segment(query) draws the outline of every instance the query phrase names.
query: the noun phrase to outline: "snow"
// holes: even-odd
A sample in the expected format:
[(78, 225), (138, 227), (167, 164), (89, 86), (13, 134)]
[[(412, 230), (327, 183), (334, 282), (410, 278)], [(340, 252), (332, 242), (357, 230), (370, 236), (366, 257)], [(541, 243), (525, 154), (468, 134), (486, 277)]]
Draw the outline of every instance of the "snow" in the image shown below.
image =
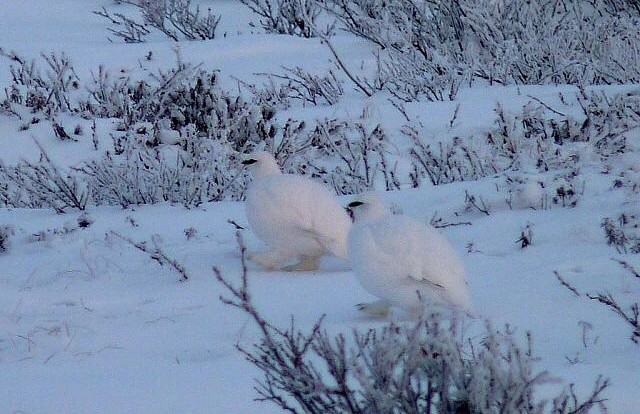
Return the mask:
[[(0, 208), (0, 228), (8, 224), (13, 230), (9, 252), (0, 253), (0, 412), (17, 413), (243, 412), (280, 413), (272, 404), (255, 402), (254, 379), (261, 374), (235, 349), (236, 344), (249, 348), (260, 336), (246, 316), (218, 301), (224, 291), (212, 274), (213, 265), (234, 282), (240, 279), (239, 255), (230, 219), (248, 228), (243, 202), (218, 202), (191, 209), (163, 204), (125, 209), (114, 207), (89, 207), (87, 213), (94, 222), (88, 228), (78, 228), (79, 212), (60, 215), (52, 211)], [(495, 188), (500, 177), (383, 193), (384, 202), (426, 224), (436, 213), (450, 221), (469, 221), (473, 224), (453, 226), (441, 230), (464, 261), (478, 324), (486, 317), (496, 326), (507, 323), (519, 332), (532, 331), (539, 370), (547, 370), (564, 384), (574, 382), (579, 393), (586, 394), (600, 373), (613, 381), (606, 393), (610, 413), (634, 414), (640, 404), (640, 349), (628, 339), (630, 331), (618, 316), (594, 302), (577, 297), (560, 285), (552, 273), (557, 270), (583, 292), (610, 291), (629, 303), (639, 300), (640, 292), (613, 258), (627, 260), (639, 268), (638, 256), (621, 255), (605, 243), (601, 219), (615, 216), (620, 208), (638, 211), (638, 199), (612, 189), (613, 177), (586, 163), (581, 170), (585, 191), (576, 208), (528, 209), (539, 188), (525, 186), (520, 205), (510, 209)], [(107, 23), (90, 11), (114, 4), (106, 0), (8, 1), (0, 7), (0, 47), (36, 58), (40, 52), (66, 51), (82, 78), (102, 64), (135, 77), (175, 64), (174, 44), (159, 38), (141, 45), (107, 41)], [(367, 328), (382, 323), (363, 316), (353, 305), (376, 299), (361, 287), (349, 265), (338, 258), (324, 257), (319, 271), (299, 273), (262, 270), (259, 265), (250, 264), (250, 288), (258, 308), (276, 326), (287, 326), (292, 314), (300, 326), (309, 328), (324, 313), (328, 332), (348, 332), (353, 328)], [(265, 79), (254, 74), (276, 72), (283, 66), (303, 65), (319, 74), (331, 67), (329, 51), (317, 40), (262, 34), (246, 22), (258, 20), (234, 0), (210, 2), (223, 17), (221, 25), (226, 36), (211, 41), (179, 43), (183, 60), (220, 70), (223, 87), (238, 89), (237, 79), (260, 83)], [(570, 100), (575, 87), (486, 87), (463, 90), (454, 102), (407, 103), (406, 109), (428, 138), (480, 132), (493, 124), (498, 101), (508, 111), (518, 112), (533, 96), (555, 106), (559, 91)], [(17, 118), (0, 114), (0, 161), (11, 166), (22, 159), (37, 161), (39, 153), (35, 140), (44, 146), (53, 160), (61, 166), (75, 166), (82, 161), (99, 157), (109, 146), (113, 121), (99, 122), (100, 152), (91, 148), (90, 125), (77, 118), (60, 120), (67, 125), (82, 123), (85, 137), (79, 143), (58, 141), (45, 121), (22, 132)], [(404, 124), (403, 116), (382, 97), (364, 98), (350, 90), (342, 101), (333, 107), (297, 107), (278, 115), (304, 119), (327, 117), (358, 117), (365, 109), (392, 132)], [(110, 233), (116, 232), (137, 241), (151, 240), (154, 234), (168, 255), (183, 263), (191, 279), (179, 283), (177, 274)], [(356, 68), (367, 55), (366, 44), (341, 35), (334, 46), (348, 53), (346, 63)], [(490, 215), (465, 210), (464, 191), (483, 197), (492, 207)], [(533, 244), (522, 250), (516, 241), (526, 223), (533, 229)], [(0, 90), (11, 82), (7, 60), (0, 58)], [(263, 243), (250, 231), (243, 232), (250, 251), (265, 249)], [(637, 152), (621, 157), (619, 167), (638, 165), (640, 156)], [(634, 85), (606, 89), (612, 92), (638, 88)], [(449, 125), (457, 105), (461, 106), (454, 126)], [(143, 60), (148, 51), (154, 52), (152, 61)], [(395, 134), (401, 151), (403, 136)], [(351, 197), (339, 199), (346, 206)]]

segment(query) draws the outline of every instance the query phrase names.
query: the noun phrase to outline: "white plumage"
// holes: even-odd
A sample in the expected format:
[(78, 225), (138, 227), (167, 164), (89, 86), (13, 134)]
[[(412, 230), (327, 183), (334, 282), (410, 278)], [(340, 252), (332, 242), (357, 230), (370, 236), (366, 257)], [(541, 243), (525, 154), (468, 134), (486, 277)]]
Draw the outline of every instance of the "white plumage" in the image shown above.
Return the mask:
[(282, 269), (292, 271), (316, 270), (321, 256), (331, 254), (346, 259), (346, 239), (352, 223), (346, 212), (327, 188), (307, 177), (282, 173), (273, 156), (267, 152), (261, 151), (248, 156), (243, 162), (252, 171), (253, 179), (246, 192), (246, 214), (251, 228), (259, 238), (269, 246), (270, 251), (250, 254), (248, 258), (269, 269), (275, 269), (295, 258), (299, 261)]
[(384, 314), (390, 306), (397, 306), (414, 313), (420, 312), (424, 304), (434, 303), (455, 305), (469, 312), (470, 306), (464, 269), (461, 261), (451, 245), (436, 229), (427, 224), (406, 216), (390, 214), (380, 199), (375, 194), (366, 194), (357, 198), (348, 205), (354, 216), (354, 223), (348, 238), (349, 257), (359, 281), (368, 292), (380, 298), (379, 302), (359, 305), (361, 310), (369, 313)]

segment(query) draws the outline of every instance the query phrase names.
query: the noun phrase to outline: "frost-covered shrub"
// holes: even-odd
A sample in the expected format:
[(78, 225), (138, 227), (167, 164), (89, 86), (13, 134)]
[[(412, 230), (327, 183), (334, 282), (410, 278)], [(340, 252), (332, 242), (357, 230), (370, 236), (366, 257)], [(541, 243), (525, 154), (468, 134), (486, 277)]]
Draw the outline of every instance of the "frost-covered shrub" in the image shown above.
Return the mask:
[(394, 175), (395, 171), (394, 167), (388, 164), (385, 154), (390, 143), (385, 131), (380, 125), (369, 126), (364, 118), (354, 122), (341, 121), (334, 119), (327, 119), (319, 121), (309, 136), (309, 141), (312, 147), (311, 154), (316, 154), (305, 158), (305, 172), (319, 177), (339, 194), (350, 194), (359, 193), (375, 187), (383, 183), (387, 189), (399, 187)]
[(622, 83), (632, 82), (639, 78), (637, 46), (640, 36), (636, 20), (626, 14), (606, 13), (602, 3), (579, 0), (545, 1), (526, 1), (496, 2), (492, 0), (484, 0), (480, 2), (464, 2), (466, 31), (477, 47), (477, 53), (469, 57), (479, 59), (474, 67), (480, 77), (501, 83), (533, 84), (564, 83), (580, 85)]
[(585, 183), (578, 168), (572, 168), (567, 171), (560, 169), (558, 173), (546, 174), (513, 172), (505, 174), (504, 184), (498, 187), (507, 191), (506, 204), (512, 209), (548, 209), (554, 206), (571, 208), (576, 207), (584, 193)]
[(636, 214), (631, 214), (621, 213), (615, 218), (607, 218), (603, 219), (601, 225), (605, 233), (607, 244), (614, 246), (619, 253), (632, 253), (636, 254), (640, 253), (640, 217)]
[(149, 136), (128, 134), (121, 143), (119, 154), (107, 154), (100, 159), (86, 163), (81, 169), (82, 176), (88, 186), (94, 204), (120, 205), (125, 208), (130, 205), (151, 204), (162, 202), (180, 203), (187, 207), (196, 206), (205, 202), (230, 198), (237, 199), (241, 196), (244, 182), (237, 160), (238, 152), (216, 141), (204, 138), (198, 135), (194, 128), (187, 127), (182, 130), (180, 146), (148, 146), (143, 143), (149, 141)]
[(286, 328), (279, 328), (268, 322), (255, 306), (249, 291), (244, 245), (238, 232), (243, 268), (241, 284), (236, 287), (215, 269), (218, 280), (226, 287), (229, 297), (221, 297), (223, 302), (244, 312), (258, 325), (260, 338), (252, 348), (239, 347), (245, 358), (262, 372), (256, 388), (259, 400), (268, 401), (291, 413), (501, 413), (586, 413), (604, 407), (602, 393), (608, 386), (608, 380), (598, 379), (592, 392), (583, 400), (577, 398), (572, 386), (550, 401), (544, 401), (535, 395), (536, 388), (549, 380), (545, 372), (535, 373), (530, 335), (527, 345), (522, 345), (508, 328), (500, 332), (487, 324), (480, 335), (472, 338), (462, 332), (455, 318), (448, 320), (437, 314), (427, 314), (414, 324), (403, 325), (392, 322), (381, 328), (372, 328), (365, 331), (354, 329), (351, 335), (331, 334), (322, 329), (322, 318), (307, 332), (298, 329), (293, 322)]
[(336, 17), (343, 28), (368, 40), (377, 47), (377, 70), (370, 83), (373, 89), (384, 89), (403, 101), (452, 99), (461, 85), (476, 80), (501, 84), (550, 84), (565, 83), (581, 85), (630, 83), (640, 81), (640, 56), (637, 46), (640, 42), (640, 31), (637, 18), (626, 12), (615, 12), (603, 2), (578, 0), (545, 1), (445, 0), (423, 1), (403, 0), (384, 2), (369, 0), (323, 0), (323, 4)]
[(175, 67), (167, 71), (160, 71), (147, 80), (114, 79), (109, 72), (101, 68), (94, 77), (94, 84), (90, 87), (91, 97), (83, 103), (83, 111), (102, 117), (114, 117), (122, 119), (124, 130), (139, 122), (150, 122), (155, 125), (177, 131), (189, 125), (194, 126), (197, 132), (209, 138), (228, 142), (236, 149), (242, 148), (247, 142), (260, 142), (272, 138), (275, 133), (275, 127), (271, 121), (276, 112), (270, 107), (265, 105), (255, 105), (239, 96), (234, 96), (219, 87), (216, 71), (207, 71), (178, 61)]
[(640, 96), (639, 92), (617, 94), (613, 96), (609, 96), (604, 93), (594, 92), (590, 94), (580, 94), (579, 99), (585, 118), (581, 128), (590, 138), (590, 142), (594, 144), (597, 152), (605, 156), (623, 153), (627, 150), (627, 142), (630, 132), (640, 127)]
[(609, 7), (612, 13), (616, 13), (627, 12), (631, 14), (636, 16), (640, 15), (640, 0), (603, 0), (604, 6)]
[(299, 67), (292, 68), (284, 68), (284, 73), (280, 74), (270, 74), (269, 77), (279, 79), (282, 83), (280, 87), (285, 93), (288, 98), (300, 100), (304, 104), (308, 103), (314, 105), (325, 104), (332, 105), (338, 102), (344, 93), (342, 81), (338, 79), (333, 71), (329, 71), (326, 75), (322, 76), (312, 74)]
[(72, 111), (71, 93), (79, 88), (79, 81), (69, 57), (63, 53), (59, 54), (53, 53), (41, 55), (46, 64), (44, 72), (37, 66), (35, 60), (29, 60), (13, 52), (7, 52), (0, 48), (0, 56), (11, 60), (10, 70), (12, 78), (12, 85), (5, 90), (6, 99), (3, 106), (10, 108), (12, 104), (23, 105), (35, 112), (43, 112), (48, 116), (61, 111)]
[(42, 208), (49, 207), (60, 213), (73, 209), (84, 210), (89, 200), (89, 195), (85, 185), (74, 175), (64, 171), (52, 162), (41, 147), (41, 161), (37, 163), (23, 161), (16, 166), (6, 166), (0, 160), (0, 182), (6, 183), (0, 186), (0, 202), (5, 205), (13, 207)]
[(640, 127), (640, 96), (633, 94), (621, 94), (610, 97), (602, 93), (591, 93), (578, 95), (578, 101), (583, 110), (582, 117), (566, 116), (541, 102), (533, 101), (524, 107), (521, 113), (509, 114), (499, 105), (496, 109), (496, 126), (483, 136), (454, 137), (433, 143), (425, 141), (416, 128), (407, 125), (402, 131), (411, 141), (410, 155), (412, 162), (412, 170), (409, 177), (413, 186), (419, 186), (426, 177), (434, 185), (460, 181), (473, 180), (500, 172), (513, 171), (530, 171), (540, 173), (552, 171), (563, 171), (562, 176), (556, 175), (547, 185), (549, 201), (564, 206), (574, 206), (582, 192), (583, 185), (574, 167), (578, 161), (583, 160), (599, 162), (627, 151), (627, 141), (631, 132)]
[(275, 111), (267, 105), (254, 104), (223, 90), (218, 83), (216, 71), (208, 71), (192, 65), (183, 63), (177, 50), (176, 66), (166, 71), (160, 70), (141, 79), (117, 76), (100, 66), (93, 76), (90, 82), (78, 80), (70, 60), (64, 55), (43, 55), (47, 67), (43, 76), (35, 61), (30, 61), (13, 53), (1, 53), (15, 63), (11, 67), (13, 83), (6, 93), (7, 98), (2, 105), (10, 112), (12, 105), (26, 106), (34, 112), (44, 112), (49, 118), (60, 112), (74, 112), (85, 118), (119, 118), (122, 124), (120, 129), (127, 130), (138, 122), (150, 122), (155, 126), (176, 131), (193, 124), (200, 134), (215, 139), (232, 142), (235, 147), (242, 147), (247, 141), (260, 142), (273, 137), (275, 130), (272, 121)]
[[(557, 269), (554, 274), (561, 285), (567, 288), (577, 297), (583, 297), (599, 303), (607, 308), (623, 320), (632, 329), (630, 338), (635, 344), (640, 345), (640, 304), (632, 294), (630, 300), (626, 300), (624, 296), (630, 295), (615, 295), (608, 291), (595, 293), (582, 293), (568, 281), (564, 279)], [(611, 259), (616, 262), (625, 270), (626, 276), (637, 283), (640, 283), (640, 271), (631, 263), (625, 260)], [(605, 227), (610, 225), (606, 221), (602, 225), (608, 233), (610, 231)]]
[(450, 142), (439, 142), (435, 144), (428, 144), (423, 141), (416, 129), (409, 127), (405, 127), (402, 132), (411, 138), (413, 145), (409, 152), (413, 162), (410, 177), (414, 187), (418, 187), (424, 177), (428, 178), (431, 184), (438, 185), (458, 181), (474, 180), (498, 172), (497, 167), (479, 156), (471, 146), (458, 137), (454, 137)]
[(11, 244), (9, 239), (14, 235), (13, 227), (5, 225), (0, 225), (0, 254), (8, 252)]
[(324, 3), (345, 29), (370, 41), (379, 48), (377, 56), (378, 70), (370, 84), (371, 89), (384, 89), (405, 102), (420, 99), (436, 100), (453, 99), (466, 74), (462, 56), (465, 41), (461, 19), (462, 14), (458, 2), (449, 0), (429, 2), (402, 0), (390, 2), (381, 2), (373, 0), (325, 0)]
[(299, 36), (307, 38), (315, 36), (314, 28), (315, 22), (320, 13), (320, 9), (317, 5), (315, 0), (239, 0), (253, 12), (260, 17), (260, 26), (268, 33), (285, 34)]
[(202, 14), (199, 6), (192, 7), (192, 0), (141, 0), (137, 1), (123, 0), (119, 2), (135, 6), (142, 20), (129, 17), (121, 13), (112, 13), (103, 6), (101, 10), (93, 12), (111, 22), (112, 26), (108, 30), (113, 34), (128, 43), (140, 43), (146, 41), (146, 37), (154, 29), (163, 34), (173, 41), (188, 40), (205, 40), (214, 39), (216, 35), (216, 30), (220, 20), (220, 16), (216, 15), (210, 8)]

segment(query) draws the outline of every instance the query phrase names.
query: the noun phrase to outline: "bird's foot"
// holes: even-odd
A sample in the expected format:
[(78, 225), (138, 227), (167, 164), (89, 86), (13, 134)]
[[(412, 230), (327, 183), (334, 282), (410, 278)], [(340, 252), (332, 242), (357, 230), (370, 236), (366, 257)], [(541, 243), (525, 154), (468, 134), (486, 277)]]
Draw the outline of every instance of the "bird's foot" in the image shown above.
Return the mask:
[(316, 256), (301, 256), (300, 261), (297, 263), (287, 266), (285, 266), (282, 270), (289, 272), (310, 271), (314, 271), (319, 269), (320, 265), (320, 258)]
[(376, 301), (374, 302), (357, 304), (356, 307), (359, 310), (369, 315), (377, 317), (384, 317), (388, 315), (390, 311), (390, 304), (384, 301)]
[(266, 252), (255, 252), (247, 254), (247, 259), (258, 264), (269, 271), (277, 270), (278, 266), (287, 258), (283, 258), (282, 254), (275, 252), (268, 251)]

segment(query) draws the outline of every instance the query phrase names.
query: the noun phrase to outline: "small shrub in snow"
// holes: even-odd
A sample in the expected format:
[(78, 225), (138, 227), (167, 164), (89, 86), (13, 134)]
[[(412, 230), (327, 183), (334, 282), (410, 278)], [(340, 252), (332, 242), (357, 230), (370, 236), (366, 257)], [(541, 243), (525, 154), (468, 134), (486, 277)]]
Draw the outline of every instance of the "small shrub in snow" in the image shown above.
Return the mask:
[(124, 0), (120, 2), (135, 6), (140, 15), (142, 20), (128, 17), (121, 13), (112, 13), (103, 6), (101, 10), (93, 12), (110, 21), (112, 25), (108, 30), (113, 34), (129, 43), (140, 43), (146, 41), (146, 37), (154, 29), (165, 35), (173, 41), (188, 40), (205, 40), (214, 39), (216, 35), (216, 30), (221, 18), (210, 9), (202, 14), (199, 6), (192, 7), (192, 0), (152, 0), (130, 1)]
[(216, 71), (207, 71), (184, 63), (178, 58), (175, 67), (167, 71), (159, 71), (146, 80), (133, 81), (128, 78), (114, 80), (109, 72), (101, 68), (94, 77), (94, 84), (90, 87), (91, 97), (82, 104), (83, 111), (99, 117), (114, 117), (123, 119), (125, 130), (140, 122), (149, 122), (156, 126), (160, 124), (159, 128), (177, 131), (189, 125), (194, 125), (198, 133), (213, 139), (226, 141), (236, 149), (240, 149), (248, 141), (259, 142), (272, 138), (275, 133), (275, 128), (272, 124), (272, 119), (275, 113), (270, 107), (254, 105), (238, 96), (234, 96), (219, 87)]
[(151, 259), (158, 263), (161, 267), (166, 265), (169, 267), (180, 275), (179, 281), (183, 282), (188, 281), (190, 277), (184, 266), (176, 260), (168, 256), (161, 245), (161, 239), (159, 235), (152, 235), (150, 244), (148, 241), (137, 242), (128, 237), (122, 235), (114, 231), (108, 231), (107, 236), (115, 237), (127, 243), (140, 251), (149, 255)]
[(244, 246), (238, 229), (243, 273), (240, 285), (235, 287), (214, 268), (217, 279), (226, 287), (229, 298), (221, 297), (223, 302), (244, 312), (259, 326), (260, 339), (252, 349), (238, 348), (263, 374), (256, 388), (259, 400), (272, 402), (290, 413), (488, 413), (496, 412), (515, 413), (587, 413), (603, 406), (602, 392), (608, 387), (608, 380), (598, 379), (591, 394), (584, 400), (578, 399), (572, 387), (548, 403), (535, 397), (536, 388), (547, 381), (546, 373), (534, 373), (530, 337), (528, 346), (519, 345), (510, 329), (499, 332), (487, 324), (480, 339), (468, 338), (461, 334), (455, 319), (448, 321), (437, 314), (428, 314), (410, 326), (390, 323), (382, 328), (373, 328), (363, 332), (356, 329), (350, 336), (339, 334), (334, 336), (322, 329), (322, 317), (309, 332), (300, 331), (292, 322), (290, 327), (282, 329), (270, 324), (256, 308), (249, 292)]
[(312, 74), (299, 67), (293, 68), (284, 68), (284, 73), (280, 74), (270, 74), (268, 76), (285, 82), (279, 87), (286, 91), (286, 96), (292, 99), (299, 99), (303, 104), (308, 103), (314, 105), (325, 104), (332, 105), (338, 102), (344, 93), (342, 85), (342, 81), (338, 79), (333, 71), (329, 71), (327, 75), (321, 76)]
[(189, 228), (185, 228), (183, 231), (187, 241), (188, 241), (196, 237), (197, 235), (197, 231), (195, 228), (191, 227)]
[[(633, 342), (640, 345), (640, 302), (636, 301), (627, 302), (609, 292), (600, 292), (596, 293), (585, 293), (584, 297), (597, 302), (603, 305), (621, 318), (624, 322), (630, 326), (632, 330), (630, 338)], [(620, 264), (627, 274), (633, 280), (640, 284), (640, 271), (635, 268), (630, 262), (622, 260), (612, 259)], [(562, 277), (558, 271), (555, 271), (554, 274), (561, 284), (568, 289), (575, 295), (579, 297), (584, 296), (576, 288)]]
[(577, 205), (579, 198), (584, 192), (584, 183), (580, 178), (579, 170), (573, 170), (564, 177), (561, 176), (556, 178), (552, 183), (551, 188), (553, 192), (552, 199), (553, 203), (562, 207), (574, 207)]
[(510, 209), (515, 209), (531, 208), (534, 209), (548, 209), (554, 206), (571, 208), (576, 207), (584, 192), (585, 184), (578, 168), (572, 168), (567, 171), (560, 170), (562, 173), (550, 174), (521, 174), (517, 172), (506, 174), (504, 189), (505, 188), (509, 196), (505, 200)]
[(299, 36), (307, 38), (315, 36), (314, 28), (314, 24), (320, 13), (320, 9), (317, 5), (315, 0), (240, 0), (240, 2), (246, 6), (253, 12), (260, 17), (260, 26), (268, 33), (285, 34)]
[(379, 124), (371, 128), (363, 122), (350, 123), (333, 120), (327, 120), (318, 123), (311, 137), (314, 146), (321, 154), (330, 159), (338, 161), (333, 170), (328, 170), (323, 166), (314, 165), (313, 160), (308, 160), (310, 166), (315, 169), (317, 173), (328, 172), (322, 179), (332, 186), (337, 194), (349, 194), (360, 193), (375, 186), (377, 175), (382, 174), (387, 187), (391, 187), (392, 172), (384, 162), (384, 152), (389, 142), (384, 130)]
[(4, 165), (0, 161), (0, 182), (5, 182), (4, 186), (0, 186), (0, 202), (8, 206), (15, 207), (40, 208), (46, 207), (53, 208), (58, 214), (73, 209), (84, 210), (89, 199), (89, 194), (85, 185), (74, 176), (63, 171), (50, 160), (44, 149), (40, 147), (42, 160), (38, 163), (23, 161), (14, 167)]
[(148, 146), (144, 144), (136, 144), (134, 138), (129, 137), (122, 142), (120, 154), (106, 154), (101, 159), (88, 162), (80, 169), (81, 175), (86, 182), (93, 202), (97, 204), (118, 205), (124, 207), (141, 204), (152, 204), (162, 202), (180, 203), (187, 207), (194, 206), (210, 201), (216, 201), (226, 198), (237, 198), (241, 195), (244, 181), (237, 178), (240, 173), (238, 164), (234, 161), (238, 153), (225, 146), (198, 136), (193, 129), (185, 128), (181, 137), (183, 147), (173, 146)]
[(600, 1), (565, 0), (549, 2), (518, 0), (506, 2), (490, 0), (445, 0), (417, 2), (412, 0), (385, 2), (370, 0), (323, 0), (322, 4), (337, 18), (341, 27), (371, 42), (377, 49), (377, 68), (369, 83), (373, 90), (384, 89), (402, 101), (453, 99), (461, 85), (478, 80), (492, 84), (618, 84), (636, 82), (640, 79), (639, 58), (636, 47), (640, 40), (637, 18), (619, 8), (613, 9)]
[(483, 197), (472, 194), (467, 190), (465, 190), (465, 211), (477, 211), (485, 215), (489, 216), (491, 209), (491, 205), (485, 201)]
[(402, 101), (411, 101), (421, 99), (436, 100), (453, 99), (461, 83), (465, 82), (466, 70), (462, 64), (462, 44), (466, 41), (462, 38), (461, 5), (456, 1), (417, 2), (410, 0), (403, 0), (391, 2), (382, 2), (371, 0), (328, 0), (323, 2), (345, 29), (368, 40), (378, 47), (377, 58), (377, 70), (373, 80), (367, 81), (370, 90), (384, 89)]
[[(457, 137), (433, 143), (427, 143), (416, 128), (407, 125), (402, 131), (413, 143), (410, 151), (412, 170), (409, 178), (415, 188), (426, 178), (435, 185), (459, 181), (474, 180), (500, 172), (530, 170), (539, 173), (546, 173), (550, 171), (559, 171), (551, 182), (544, 182), (549, 201), (564, 207), (575, 206), (583, 191), (584, 184), (574, 166), (581, 160), (594, 161), (588, 158), (596, 155), (602, 160), (626, 152), (629, 133), (640, 126), (640, 97), (633, 94), (621, 94), (609, 97), (601, 93), (578, 94), (578, 101), (583, 111), (583, 117), (573, 117), (562, 114), (545, 104), (534, 100), (524, 107), (521, 113), (509, 114), (499, 105), (496, 109), (496, 125), (483, 137)], [(515, 179), (525, 185), (528, 180)], [(512, 193), (518, 192), (518, 188), (513, 188)]]
[(605, 233), (607, 244), (614, 246), (619, 253), (632, 253), (636, 254), (640, 253), (640, 220), (636, 214), (628, 214), (622, 213), (615, 219), (609, 218), (603, 219), (601, 225)]
[(4, 90), (7, 97), (4, 105), (10, 108), (11, 104), (23, 105), (29, 108), (34, 112), (43, 112), (48, 116), (61, 111), (71, 111), (72, 105), (71, 93), (79, 88), (79, 81), (69, 57), (65, 53), (57, 54), (53, 52), (49, 54), (40, 54), (46, 64), (44, 75), (36, 64), (36, 60), (28, 60), (14, 52), (7, 52), (0, 48), (0, 56), (11, 60), (10, 70), (12, 78), (12, 86)]
[(520, 237), (516, 241), (516, 243), (519, 243), (522, 250), (533, 244), (533, 223), (527, 223), (521, 230)]
[(427, 177), (432, 185), (439, 185), (459, 181), (474, 180), (498, 172), (496, 166), (481, 158), (476, 151), (468, 143), (457, 137), (449, 142), (440, 142), (433, 144), (425, 143), (417, 130), (410, 127), (405, 127), (402, 132), (411, 138), (413, 145), (410, 151), (413, 166), (410, 177), (414, 187), (420, 186), (423, 178)]
[(0, 254), (8, 252), (11, 245), (10, 239), (14, 234), (13, 227), (5, 225), (0, 225)]

